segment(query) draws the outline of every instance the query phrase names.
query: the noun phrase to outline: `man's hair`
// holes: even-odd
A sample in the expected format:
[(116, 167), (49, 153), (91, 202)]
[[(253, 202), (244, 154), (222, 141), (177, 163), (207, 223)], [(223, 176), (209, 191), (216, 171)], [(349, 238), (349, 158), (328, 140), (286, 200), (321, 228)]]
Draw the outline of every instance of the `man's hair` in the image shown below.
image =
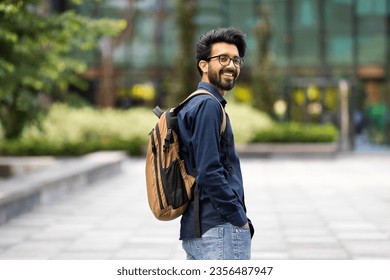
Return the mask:
[(237, 29), (232, 27), (226, 28), (220, 28), (214, 29), (200, 36), (197, 45), (196, 52), (197, 67), (200, 74), (202, 77), (202, 71), (199, 66), (199, 62), (202, 60), (206, 60), (210, 57), (211, 53), (211, 48), (214, 43), (218, 43), (222, 42), (230, 44), (234, 44), (237, 47), (240, 57), (244, 57), (246, 48), (245, 34), (241, 32), (241, 31)]

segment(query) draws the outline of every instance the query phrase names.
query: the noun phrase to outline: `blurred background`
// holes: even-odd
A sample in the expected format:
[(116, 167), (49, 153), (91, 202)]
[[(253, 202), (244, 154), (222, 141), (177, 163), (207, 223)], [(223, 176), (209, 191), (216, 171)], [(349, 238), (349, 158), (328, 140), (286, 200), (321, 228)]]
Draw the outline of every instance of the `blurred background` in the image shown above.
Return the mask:
[(240, 77), (234, 89), (226, 95), (226, 110), (232, 122), (237, 150), (241, 155), (250, 215), (257, 229), (253, 244), (253, 259), (389, 259), (390, 245), (389, 209), (390, 93), (390, 0), (56, 0), (0, 0), (0, 259), (184, 259), (183, 252), (177, 240), (177, 223), (158, 223), (149, 212), (144, 185), (144, 155), (149, 133), (157, 120), (151, 109), (157, 105), (164, 109), (174, 106), (195, 90), (200, 78), (196, 68), (195, 46), (200, 34), (217, 27), (234, 26), (245, 32), (248, 47)]
[(200, 79), (196, 71), (195, 50), (196, 41), (201, 34), (211, 29), (223, 26), (235, 26), (246, 34), (248, 47), (244, 66), (237, 85), (228, 96), (230, 102), (228, 110), (236, 124), (238, 143), (333, 143), (338, 151), (363, 150), (367, 151), (388, 150), (390, 146), (390, 81), (389, 77), (390, 35), (390, 0), (218, 0), (214, 1), (198, 0), (181, 1), (177, 0), (31, 0), (27, 1), (0, 1), (0, 47), (0, 110), (1, 132), (0, 152), (4, 155), (78, 154), (105, 149), (126, 149), (131, 154), (141, 154), (149, 131), (156, 119), (149, 112), (154, 105), (164, 107), (173, 106), (195, 89)]

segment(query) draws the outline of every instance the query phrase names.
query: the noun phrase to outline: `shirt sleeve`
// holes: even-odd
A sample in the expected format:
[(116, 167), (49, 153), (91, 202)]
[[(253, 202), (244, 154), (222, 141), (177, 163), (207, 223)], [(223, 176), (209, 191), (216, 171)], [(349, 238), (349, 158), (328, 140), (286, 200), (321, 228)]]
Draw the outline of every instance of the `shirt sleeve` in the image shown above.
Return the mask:
[(218, 101), (206, 97), (200, 104), (193, 120), (192, 130), (194, 150), (194, 158), (197, 169), (197, 182), (202, 189), (209, 197), (214, 208), (232, 224), (241, 227), (247, 223), (247, 219), (245, 211), (231, 187), (229, 185), (224, 175), (226, 171), (221, 162), (221, 145), (220, 132), (222, 121), (222, 109)]

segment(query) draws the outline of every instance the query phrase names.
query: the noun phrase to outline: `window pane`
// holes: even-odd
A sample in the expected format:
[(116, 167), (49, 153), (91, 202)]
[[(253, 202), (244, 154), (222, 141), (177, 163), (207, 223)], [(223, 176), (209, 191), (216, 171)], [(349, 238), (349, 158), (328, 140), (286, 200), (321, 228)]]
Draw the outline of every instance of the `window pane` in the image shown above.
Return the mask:
[(352, 27), (353, 18), (352, 11), (352, 0), (330, 0), (326, 6), (325, 18), (327, 33), (327, 37), (326, 46), (328, 62), (333, 65), (349, 65), (353, 63), (353, 50)]
[(293, 2), (293, 39), (293, 64), (301, 66), (318, 65), (320, 56), (319, 51), (319, 13), (318, 0), (298, 0)]
[(286, 28), (287, 24), (286, 25), (287, 17), (287, 4), (285, 0), (275, 0), (269, 2), (271, 14), (271, 20), (273, 29), (272, 32), (271, 50), (277, 66), (286, 66), (288, 61), (287, 56), (287, 49), (286, 51), (287, 43), (287, 32)]
[(386, 32), (385, 17), (386, 5), (385, 0), (358, 0), (357, 13), (359, 24), (358, 46), (359, 48), (359, 64), (384, 63), (385, 51), (385, 45), (386, 41), (385, 36)]
[(224, 8), (226, 12), (225, 21), (225, 25), (233, 26), (239, 29), (246, 34), (247, 50), (245, 57), (246, 65), (254, 65), (256, 57), (256, 52), (257, 46), (256, 39), (254, 31), (254, 27), (258, 18), (259, 18), (259, 14), (257, 11), (257, 7), (253, 1), (243, 0), (224, 0), (223, 2)]

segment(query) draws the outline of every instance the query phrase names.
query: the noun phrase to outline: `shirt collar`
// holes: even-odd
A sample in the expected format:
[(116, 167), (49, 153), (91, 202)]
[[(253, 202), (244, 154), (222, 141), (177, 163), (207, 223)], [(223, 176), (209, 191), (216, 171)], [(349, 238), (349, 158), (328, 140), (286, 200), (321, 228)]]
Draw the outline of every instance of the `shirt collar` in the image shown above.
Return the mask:
[(224, 108), (227, 103), (227, 102), (217, 89), (216, 87), (209, 83), (205, 82), (200, 82), (198, 85), (198, 89), (203, 89), (208, 91), (211, 93), (219, 100)]

